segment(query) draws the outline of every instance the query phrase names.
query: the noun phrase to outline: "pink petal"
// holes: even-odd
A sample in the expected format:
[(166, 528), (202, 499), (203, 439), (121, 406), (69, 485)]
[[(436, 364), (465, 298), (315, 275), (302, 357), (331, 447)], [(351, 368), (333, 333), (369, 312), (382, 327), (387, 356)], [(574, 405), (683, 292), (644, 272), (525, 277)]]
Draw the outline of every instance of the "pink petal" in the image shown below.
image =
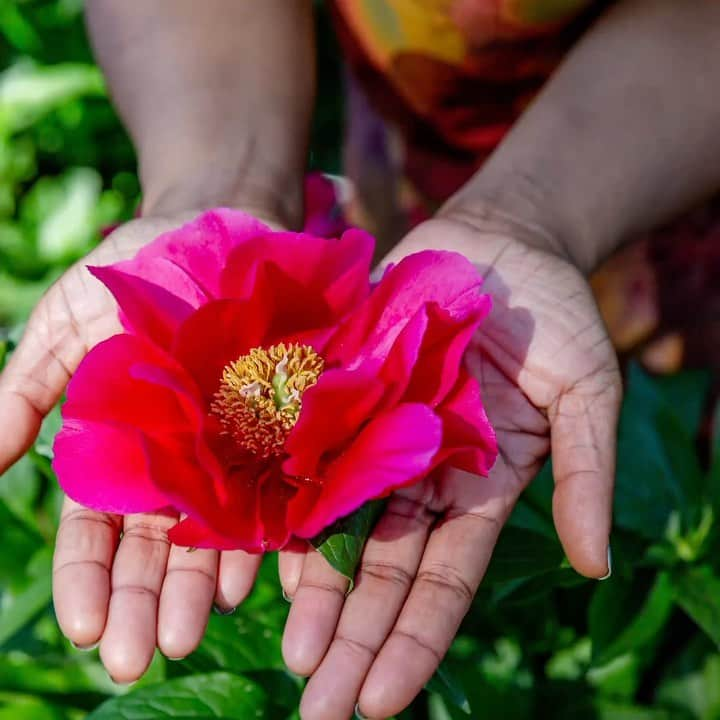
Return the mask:
[(221, 283), (223, 295), (227, 297), (247, 298), (253, 293), (260, 268), (270, 265), (280, 269), (280, 276), (292, 277), (298, 287), (304, 288), (306, 292), (323, 298), (334, 314), (343, 314), (367, 296), (369, 289), (369, 272), (374, 246), (374, 242), (370, 236), (359, 230), (346, 231), (340, 240), (329, 240), (299, 233), (276, 233), (263, 237), (257, 237), (231, 253), (222, 275)]
[[(333, 521), (354, 511), (368, 500), (384, 496), (421, 478), (429, 469), (442, 441), (442, 425), (440, 420), (427, 406), (416, 404), (403, 404), (373, 419), (351, 445), (328, 469), (322, 478), (319, 493), (311, 487), (306, 495), (301, 489), (289, 508), (289, 525), (294, 535), (308, 538), (314, 536)], [(315, 502), (308, 508), (308, 494)]]
[(346, 320), (328, 349), (329, 357), (347, 366), (360, 357), (385, 358), (396, 338), (406, 324), (424, 304), (435, 303), (453, 319), (460, 320), (479, 309), (486, 302), (479, 290), (482, 280), (476, 268), (460, 254), (444, 251), (427, 250), (408, 256), (387, 271), (365, 304)]
[(164, 287), (168, 262), (173, 263), (195, 283), (209, 299), (220, 297), (220, 278), (229, 256), (234, 249), (255, 237), (268, 234), (272, 231), (265, 225), (251, 216), (235, 210), (217, 209), (205, 212), (192, 221), (175, 230), (163, 234), (139, 252), (135, 259), (122, 264), (127, 272), (140, 275)]
[(479, 385), (476, 380), (463, 370), (458, 381), (456, 388), (448, 399), (437, 410), (443, 424), (443, 448), (433, 462), (434, 466), (444, 462), (454, 467), (486, 477), (495, 463), (498, 453), (497, 439), (493, 428), (488, 419), (482, 404)]
[[(79, 419), (126, 423), (141, 429), (162, 434), (165, 430), (189, 427), (189, 418), (192, 413), (191, 396), (181, 397), (174, 390), (151, 381), (137, 370), (145, 366), (156, 368), (156, 372), (163, 371), (181, 373), (180, 369), (172, 366), (172, 359), (166, 356), (144, 340), (132, 335), (116, 335), (99, 344), (84, 358), (70, 382), (67, 391), (67, 399), (63, 407), (63, 417), (68, 420)], [(177, 382), (185, 381), (178, 376)]]
[(302, 399), (302, 408), (297, 422), (285, 444), (285, 448), (290, 457), (283, 463), (283, 469), (289, 476), (308, 477), (316, 473), (318, 461), (324, 454), (340, 447), (353, 437), (368, 418), (383, 394), (383, 386), (371, 368), (362, 368), (356, 371), (328, 370), (321, 375), (316, 385), (307, 390)]
[(106, 285), (114, 296), (120, 308), (120, 315), (123, 326), (163, 348), (169, 348), (175, 333), (180, 325), (193, 311), (193, 306), (185, 300), (178, 297), (159, 285), (154, 284), (146, 280), (109, 266), (110, 267), (89, 267), (90, 272)]
[(489, 312), (492, 304), (489, 296), (485, 295), (480, 298), (477, 308), (465, 317), (455, 319), (446, 311), (433, 304), (428, 305), (428, 326), (422, 341), (417, 363), (412, 370), (408, 388), (404, 400), (408, 402), (422, 402), (434, 407), (445, 398), (456, 383), (462, 364), (463, 356), (472, 337), (480, 324)]
[(170, 504), (166, 496), (154, 483), (151, 477), (141, 432), (129, 425), (76, 419), (66, 420), (55, 440), (53, 467), (62, 488), (69, 497), (86, 507), (102, 512), (123, 514), (155, 511)]

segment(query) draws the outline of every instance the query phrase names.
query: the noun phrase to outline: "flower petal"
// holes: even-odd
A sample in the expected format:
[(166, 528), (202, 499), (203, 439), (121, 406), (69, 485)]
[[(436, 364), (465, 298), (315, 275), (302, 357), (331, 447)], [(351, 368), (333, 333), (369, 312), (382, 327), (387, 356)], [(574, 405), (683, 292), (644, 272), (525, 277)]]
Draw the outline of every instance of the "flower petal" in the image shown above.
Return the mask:
[(293, 278), (297, 286), (323, 299), (334, 315), (344, 314), (366, 297), (369, 291), (369, 273), (375, 241), (361, 230), (349, 230), (338, 240), (330, 240), (300, 233), (276, 233), (264, 237), (258, 236), (231, 253), (222, 275), (221, 285), (223, 295), (227, 297), (247, 298), (253, 293), (260, 268), (269, 265), (279, 269), (284, 276)]
[(170, 504), (166, 496), (154, 483), (150, 473), (141, 432), (130, 425), (73, 418), (65, 420), (63, 427), (55, 438), (53, 467), (62, 488), (69, 497), (86, 507), (99, 511), (122, 514), (155, 511)]
[(347, 366), (360, 362), (359, 357), (385, 358), (397, 337), (407, 323), (424, 304), (434, 303), (455, 319), (460, 320), (479, 308), (484, 301), (479, 291), (482, 279), (477, 270), (464, 256), (454, 252), (427, 250), (406, 257), (396, 265), (390, 267), (361, 308), (346, 319), (328, 348), (328, 359)]
[(456, 387), (449, 398), (436, 409), (443, 422), (443, 448), (434, 461), (434, 466), (444, 462), (454, 467), (486, 477), (497, 459), (498, 451), (496, 435), (483, 407), (478, 382), (463, 369)]
[(219, 387), (224, 367), (254, 347), (261, 345), (267, 332), (268, 317), (258, 310), (258, 302), (230, 299), (212, 301), (193, 313), (179, 328), (172, 349), (173, 354), (198, 384), (208, 403)]
[(407, 391), (403, 399), (407, 402), (422, 402), (434, 407), (445, 398), (456, 383), (462, 364), (463, 356), (470, 341), (480, 324), (489, 312), (492, 304), (489, 296), (485, 295), (480, 297), (477, 308), (464, 317), (454, 318), (449, 313), (433, 303), (428, 305), (428, 325), (418, 353), (418, 360), (412, 370)]
[(129, 274), (112, 266), (106, 267), (88, 267), (89, 271), (105, 285), (115, 297), (120, 309), (120, 319), (126, 329), (139, 335), (163, 348), (169, 348), (179, 326), (194, 310), (193, 306), (185, 300), (178, 297), (162, 287), (137, 276)]
[(387, 495), (394, 490), (420, 479), (429, 470), (433, 458), (440, 448), (442, 437), (442, 425), (440, 420), (426, 405), (402, 404), (372, 420), (343, 454), (328, 467), (319, 484), (314, 483), (300, 490), (289, 506), (289, 525), (293, 534), (305, 538), (313, 537), (335, 520), (352, 512), (369, 500)]
[(175, 230), (160, 235), (156, 240), (140, 250), (135, 259), (122, 263), (123, 269), (130, 273), (139, 275), (160, 285), (165, 286), (167, 263), (171, 262), (192, 279), (209, 299), (220, 297), (220, 278), (232, 251), (252, 238), (270, 233), (270, 228), (251, 216), (236, 210), (226, 209), (216, 209), (203, 213), (192, 221)]
[(318, 461), (326, 453), (337, 449), (347, 443), (368, 418), (382, 396), (383, 386), (372, 369), (366, 367), (355, 371), (329, 370), (321, 375), (316, 385), (306, 391), (302, 400), (302, 409), (296, 424), (286, 441), (285, 448), (290, 457), (283, 463), (283, 469), (288, 475), (298, 477), (309, 477), (316, 474)]

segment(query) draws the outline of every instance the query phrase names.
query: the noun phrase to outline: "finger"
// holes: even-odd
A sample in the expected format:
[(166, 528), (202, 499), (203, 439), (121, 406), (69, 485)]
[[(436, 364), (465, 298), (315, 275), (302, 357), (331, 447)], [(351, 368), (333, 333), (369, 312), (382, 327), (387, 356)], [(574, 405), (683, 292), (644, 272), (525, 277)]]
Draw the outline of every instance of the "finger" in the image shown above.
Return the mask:
[(555, 488), (553, 499), (553, 511), (556, 528), (569, 561), (578, 572), (588, 577), (601, 578), (609, 573), (609, 538), (611, 523), (616, 447), (616, 432), (620, 403), (620, 384), (616, 372), (610, 372), (604, 382), (596, 377), (587, 382), (579, 384), (560, 397), (550, 414), (552, 451)]
[(110, 593), (110, 572), (122, 522), (121, 517), (91, 511), (66, 498), (64, 504), (56, 540), (53, 571), (53, 594), (55, 611), (61, 630), (76, 645), (81, 648), (91, 647), (99, 641), (105, 627)]
[(112, 571), (111, 593), (107, 623), (100, 645), (100, 656), (108, 672), (116, 682), (131, 682), (139, 678), (151, 662), (157, 640), (158, 599), (166, 569), (170, 544), (166, 532), (176, 521), (176, 517), (160, 514), (126, 516), (124, 531), (116, 556)]
[[(501, 527), (506, 518), (505, 503), (488, 502), (474, 507), (450, 509), (442, 522), (431, 533), (414, 583), (396, 624), (373, 664), (362, 687), (359, 698), (359, 709), (368, 717), (388, 717), (404, 709), (416, 696), (435, 671), (450, 645), (467, 610), (487, 566)], [(489, 481), (456, 471), (453, 475), (457, 482), (475, 485)], [(504, 468), (493, 469), (496, 479)]]
[(278, 574), (285, 599), (292, 600), (296, 592), (300, 580), (305, 559), (310, 547), (306, 541), (302, 540), (298, 540), (285, 547), (278, 555)]
[(283, 656), (288, 667), (293, 672), (302, 676), (310, 675), (319, 664), (329, 645), (340, 615), (348, 585), (348, 580), (330, 566), (326, 559), (318, 551), (312, 551), (307, 554), (285, 628), (282, 646)]
[(331, 720), (335, 718), (351, 716), (364, 679), (377, 654), (396, 621), (417, 571), (430, 528), (434, 518), (424, 503), (411, 496), (394, 495), (367, 544), (358, 575), (356, 587), (346, 600), (335, 636), (322, 662), (309, 681), (302, 699), (300, 711), (302, 717), (308, 720)]
[(216, 589), (218, 569), (218, 552), (210, 549), (198, 549), (190, 552), (187, 547), (171, 546), (159, 601), (157, 628), (157, 646), (166, 657), (173, 659), (183, 658), (195, 650), (200, 643), (204, 634)]
[(224, 551), (220, 555), (217, 586), (215, 596), (215, 605), (221, 613), (227, 613), (233, 610), (249, 595), (262, 562), (263, 556), (258, 554), (249, 554), (240, 550), (235, 551)]

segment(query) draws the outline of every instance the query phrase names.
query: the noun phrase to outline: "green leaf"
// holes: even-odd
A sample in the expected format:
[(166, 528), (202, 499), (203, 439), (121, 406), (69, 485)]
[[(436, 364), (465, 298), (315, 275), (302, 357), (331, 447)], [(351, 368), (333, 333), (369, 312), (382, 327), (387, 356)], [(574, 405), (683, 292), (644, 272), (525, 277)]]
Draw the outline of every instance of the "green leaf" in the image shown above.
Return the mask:
[(34, 509), (34, 505), (39, 496), (40, 488), (40, 479), (31, 460), (28, 456), (23, 456), (20, 460), (8, 469), (0, 478), (0, 500), (4, 501), (7, 508), (32, 531), (36, 533), (40, 533)]
[(110, 700), (88, 715), (88, 720), (152, 720), (171, 717), (178, 720), (218, 718), (224, 720), (252, 720), (265, 718), (268, 701), (264, 692), (254, 683), (243, 677), (226, 673), (209, 673), (211, 674), (189, 676), (150, 686)]
[(356, 569), (361, 557), (366, 540), (380, 516), (385, 505), (385, 500), (375, 500), (367, 503), (358, 510), (336, 522), (311, 541), (314, 547), (326, 558), (333, 568), (350, 580), (350, 590), (353, 587)]
[(52, 593), (51, 575), (52, 563), (52, 548), (44, 547), (35, 554), (28, 569), (28, 582), (19, 592), (8, 592), (3, 595), (0, 607), (0, 647), (50, 604)]
[(662, 538), (672, 512), (679, 511), (684, 526), (697, 522), (704, 482), (699, 465), (695, 441), (707, 380), (704, 374), (684, 373), (667, 380), (654, 379), (632, 364), (629, 372), (628, 385), (621, 416), (618, 444), (618, 461), (614, 515), (616, 524), (652, 540)]
[(0, 720), (65, 720), (68, 716), (64, 708), (40, 698), (25, 695), (0, 692)]
[(242, 605), (230, 616), (211, 615), (204, 639), (196, 651), (179, 664), (195, 672), (207, 672), (217, 670), (227, 670), (238, 673), (263, 670), (285, 670), (281, 649), (281, 630), (284, 619), (276, 614), (261, 610), (248, 611)]
[(450, 668), (447, 661), (443, 661), (425, 687), (428, 692), (440, 694), (445, 701), (458, 708), (468, 715), (471, 715), (471, 706), (460, 681), (455, 677)]
[(712, 640), (716, 645), (720, 646), (720, 580), (709, 566), (702, 566), (684, 569), (673, 576), (673, 580), (676, 601), (688, 615)]
[(487, 585), (527, 578), (560, 569), (564, 558), (564, 553), (556, 537), (551, 538), (546, 535), (516, 527), (508, 526), (501, 533), (483, 582)]
[(601, 666), (630, 651), (635, 651), (654, 641), (665, 626), (674, 607), (675, 593), (669, 574), (661, 572), (657, 576), (644, 601), (639, 607), (633, 607), (633, 599), (642, 597), (640, 588), (632, 582), (613, 577), (601, 583), (594, 594), (589, 613), (590, 634), (593, 642), (593, 667)]

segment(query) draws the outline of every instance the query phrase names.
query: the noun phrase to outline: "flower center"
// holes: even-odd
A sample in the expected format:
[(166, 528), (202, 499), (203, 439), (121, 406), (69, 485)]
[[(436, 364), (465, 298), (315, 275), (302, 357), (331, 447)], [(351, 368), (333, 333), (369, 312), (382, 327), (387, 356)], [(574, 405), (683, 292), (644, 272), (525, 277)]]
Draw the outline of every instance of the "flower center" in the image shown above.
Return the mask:
[(224, 368), (219, 390), (211, 407), (212, 412), (219, 418), (227, 433), (232, 436), (239, 445), (262, 459), (281, 455), (286, 438), (296, 422), (302, 405), (302, 395), (307, 389), (315, 384), (323, 369), (324, 361), (310, 346), (282, 343), (268, 348), (254, 348)]

